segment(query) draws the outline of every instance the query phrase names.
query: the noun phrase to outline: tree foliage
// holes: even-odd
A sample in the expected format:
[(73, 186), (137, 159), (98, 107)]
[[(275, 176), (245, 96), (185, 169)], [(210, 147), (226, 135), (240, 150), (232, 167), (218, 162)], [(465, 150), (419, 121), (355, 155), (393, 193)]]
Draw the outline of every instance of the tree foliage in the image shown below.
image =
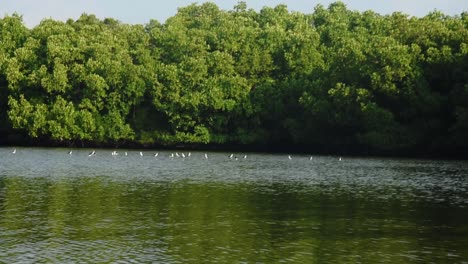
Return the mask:
[(257, 12), (240, 1), (231, 11), (220, 10), (214, 3), (194, 4), (179, 9), (177, 14), (162, 24), (154, 20), (145, 25), (129, 25), (110, 18), (102, 20), (84, 13), (79, 19), (65, 22), (46, 19), (30, 30), (24, 27), (21, 16), (16, 14), (0, 19), (0, 125), (2, 130), (26, 132), (31, 138), (42, 137), (61, 142), (89, 141), (98, 143), (135, 142), (154, 144), (205, 143), (230, 144), (289, 144), (341, 150), (350, 148), (386, 151), (468, 149), (468, 15), (448, 16), (436, 10), (421, 18), (410, 17), (399, 12), (384, 16), (371, 11), (361, 12), (351, 11), (340, 1), (325, 7), (318, 4), (312, 14), (290, 12), (285, 5), (266, 7)]

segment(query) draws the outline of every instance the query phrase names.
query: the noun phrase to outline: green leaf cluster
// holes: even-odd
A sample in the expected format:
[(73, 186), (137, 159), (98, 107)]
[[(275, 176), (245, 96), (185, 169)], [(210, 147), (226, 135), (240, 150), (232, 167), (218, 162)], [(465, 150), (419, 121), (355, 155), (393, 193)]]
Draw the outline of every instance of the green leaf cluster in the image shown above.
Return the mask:
[(382, 151), (437, 151), (441, 149), (468, 149), (468, 15), (447, 16), (437, 10), (419, 19), (398, 12), (385, 16), (369, 11), (363, 12), (351, 11), (340, 1), (327, 6), (317, 5), (311, 15), (289, 11), (285, 5), (264, 8), (257, 12), (241, 2), (228, 12), (211, 3), (193, 4), (179, 9), (177, 14), (162, 24), (154, 20), (144, 25), (129, 25), (110, 18), (102, 20), (84, 13), (79, 19), (65, 22), (46, 19), (32, 29), (26, 28), (17, 14), (0, 19), (0, 129), (13, 133), (23, 131), (33, 138), (43, 137), (62, 142), (84, 140), (98, 143), (133, 142), (168, 145), (184, 143), (201, 144), (292, 144), (337, 149), (355, 148)]

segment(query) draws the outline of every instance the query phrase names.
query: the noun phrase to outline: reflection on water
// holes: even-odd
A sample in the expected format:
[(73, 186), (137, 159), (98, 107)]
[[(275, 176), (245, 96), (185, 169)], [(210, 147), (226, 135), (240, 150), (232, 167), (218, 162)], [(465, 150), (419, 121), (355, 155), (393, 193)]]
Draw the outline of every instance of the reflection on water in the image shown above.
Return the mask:
[(208, 153), (209, 159), (204, 159), (204, 153), (192, 153), (190, 158), (170, 158), (170, 152), (160, 152), (157, 158), (147, 151), (142, 158), (137, 151), (128, 151), (128, 156), (111, 156), (112, 150), (100, 150), (95, 157), (88, 157), (86, 150), (75, 150), (71, 156), (63, 149), (25, 149), (13, 155), (9, 149), (0, 149), (0, 263), (73, 262), (98, 263), (102, 262), (141, 263), (155, 262), (174, 263), (249, 263), (253, 262), (274, 263), (410, 263), (414, 262), (457, 263), (468, 261), (468, 163), (460, 161), (442, 161), (345, 158), (340, 162), (337, 157), (314, 157), (296, 156), (290, 161), (286, 155), (250, 154), (247, 159), (228, 159), (229, 153)]

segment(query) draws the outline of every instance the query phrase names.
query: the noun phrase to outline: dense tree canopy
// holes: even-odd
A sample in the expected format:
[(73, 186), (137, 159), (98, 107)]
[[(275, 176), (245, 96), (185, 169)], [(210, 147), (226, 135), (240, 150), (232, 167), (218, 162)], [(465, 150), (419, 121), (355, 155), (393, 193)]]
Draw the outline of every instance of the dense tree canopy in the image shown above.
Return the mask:
[(239, 2), (231, 11), (220, 10), (214, 3), (194, 4), (182, 8), (163, 24), (153, 20), (145, 25), (128, 25), (110, 18), (102, 20), (84, 13), (78, 20), (63, 22), (46, 19), (30, 30), (24, 26), (20, 15), (5, 16), (0, 21), (0, 131), (9, 135), (26, 134), (32, 139), (37, 138), (70, 144), (81, 142), (108, 144), (127, 142), (153, 145), (196, 144), (267, 144), (301, 146), (306, 149), (341, 151), (345, 150), (399, 153), (405, 151), (430, 152), (458, 150), (467, 152), (468, 146), (468, 13), (448, 17), (437, 10), (421, 18), (412, 17), (399, 13), (383, 16), (370, 11), (362, 12), (351, 11), (340, 1), (325, 7), (318, 4), (312, 14), (290, 12), (285, 5), (264, 8), (258, 12), (248, 8), (244, 2)]

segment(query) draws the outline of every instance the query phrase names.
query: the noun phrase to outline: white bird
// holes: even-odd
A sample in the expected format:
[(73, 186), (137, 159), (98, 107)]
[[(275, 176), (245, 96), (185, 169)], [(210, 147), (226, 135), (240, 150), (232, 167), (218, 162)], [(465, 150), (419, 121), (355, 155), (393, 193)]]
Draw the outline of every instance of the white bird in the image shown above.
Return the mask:
[(341, 159), (343, 158), (339, 157), (339, 161), (343, 160)]
[(242, 158), (247, 159), (247, 155), (243, 155), (245, 156)]
[(233, 157), (233, 153), (231, 153), (229, 157), (231, 160)]
[(88, 154), (89, 158), (91, 156), (94, 156), (96, 153), (94, 149), (93, 151)]
[(16, 147), (12, 152), (12, 154), (16, 154)]
[(155, 152), (154, 157), (157, 157), (159, 154), (160, 153), (156, 153)]
[(129, 153), (125, 152), (125, 156), (129, 155), (127, 154)]
[(182, 157), (185, 158), (185, 154), (183, 153), (181, 153)]
[(192, 156), (191, 155), (191, 152), (189, 152), (187, 156), (188, 157)]
[(170, 157), (173, 158), (174, 157), (174, 153), (171, 153)]
[(179, 157), (179, 155), (176, 151), (176, 157)]
[(143, 153), (141, 151), (139, 152), (140, 156), (143, 156)]
[(69, 150), (68, 154), (71, 155), (72, 155), (72, 150)]
[(288, 155), (288, 159), (291, 160), (292, 160), (292, 159), (291, 155)]
[(309, 159), (309, 160), (313, 160), (313, 159), (312, 155)]
[(207, 158), (208, 160), (208, 156), (207, 153), (204, 154), (206, 160)]

